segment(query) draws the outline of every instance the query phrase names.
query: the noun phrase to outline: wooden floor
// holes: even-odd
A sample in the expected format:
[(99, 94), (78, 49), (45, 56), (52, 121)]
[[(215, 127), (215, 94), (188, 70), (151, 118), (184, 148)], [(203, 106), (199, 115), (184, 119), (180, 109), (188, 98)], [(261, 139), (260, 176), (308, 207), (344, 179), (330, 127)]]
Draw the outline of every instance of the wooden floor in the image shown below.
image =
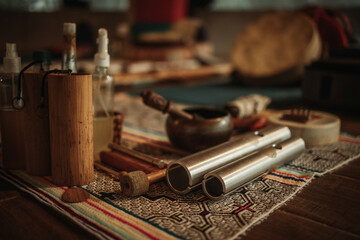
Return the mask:
[(290, 201), (270, 215), (267, 219), (247, 232), (243, 239), (253, 240), (258, 239), (360, 239), (360, 158), (330, 174), (326, 175), (314, 180)]
[[(291, 200), (273, 213), (264, 221), (247, 232), (243, 239), (253, 240), (258, 239), (360, 239), (360, 157), (334, 172), (314, 180)], [(3, 180), (0, 180), (0, 239), (94, 239), (88, 233), (66, 218), (61, 216), (49, 207), (40, 204), (34, 199)]]

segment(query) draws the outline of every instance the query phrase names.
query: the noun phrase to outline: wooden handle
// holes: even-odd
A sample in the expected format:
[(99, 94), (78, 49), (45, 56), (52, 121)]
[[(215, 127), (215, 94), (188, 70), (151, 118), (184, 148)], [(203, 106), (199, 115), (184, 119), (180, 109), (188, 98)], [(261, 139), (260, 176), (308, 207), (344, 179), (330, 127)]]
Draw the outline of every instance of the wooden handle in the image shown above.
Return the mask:
[(153, 108), (161, 111), (164, 113), (168, 113), (172, 115), (177, 116), (181, 118), (185, 118), (191, 120), (195, 117), (192, 115), (184, 111), (178, 106), (165, 99), (161, 96), (157, 94), (152, 91), (143, 91), (141, 95), (142, 98), (144, 103), (145, 104)]
[(147, 177), (150, 184), (160, 181), (161, 181), (165, 178), (167, 169), (163, 169), (161, 170), (160, 170), (147, 174)]
[(110, 166), (120, 170), (128, 171), (128, 172), (140, 170), (145, 172), (146, 173), (154, 172), (159, 170), (158, 168), (150, 164), (137, 159), (127, 155), (116, 152), (114, 152), (102, 151), (101, 153), (100, 151), (100, 156), (101, 162), (102, 162)]

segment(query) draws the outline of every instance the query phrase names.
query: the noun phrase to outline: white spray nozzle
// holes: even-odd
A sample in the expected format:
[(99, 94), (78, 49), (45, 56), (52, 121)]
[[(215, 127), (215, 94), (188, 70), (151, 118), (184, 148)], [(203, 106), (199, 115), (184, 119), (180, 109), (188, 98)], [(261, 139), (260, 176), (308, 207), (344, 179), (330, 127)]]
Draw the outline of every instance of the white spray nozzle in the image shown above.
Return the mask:
[(102, 37), (106, 37), (107, 39), (107, 30), (104, 28), (100, 28), (98, 31), (99, 38), (101, 36)]
[(74, 23), (64, 23), (63, 26), (63, 34), (66, 35), (75, 35), (76, 33), (76, 24)]
[(110, 63), (110, 57), (108, 53), (108, 41), (109, 43), (107, 31), (105, 28), (100, 28), (98, 31), (98, 36), (97, 41), (98, 47), (98, 51), (95, 55), (95, 64), (96, 66), (105, 67), (109, 67)]
[(14, 43), (6, 43), (6, 57), (18, 57), (17, 53), (16, 44)]
[(14, 43), (6, 43), (6, 54), (4, 58), (3, 57), (4, 68), (4, 72), (9, 73), (19, 73), (20, 71), (21, 60), (17, 53), (16, 44)]
[(103, 28), (100, 28), (98, 31), (98, 36), (97, 40), (98, 46), (98, 53), (103, 54), (108, 52), (108, 39), (107, 30)]

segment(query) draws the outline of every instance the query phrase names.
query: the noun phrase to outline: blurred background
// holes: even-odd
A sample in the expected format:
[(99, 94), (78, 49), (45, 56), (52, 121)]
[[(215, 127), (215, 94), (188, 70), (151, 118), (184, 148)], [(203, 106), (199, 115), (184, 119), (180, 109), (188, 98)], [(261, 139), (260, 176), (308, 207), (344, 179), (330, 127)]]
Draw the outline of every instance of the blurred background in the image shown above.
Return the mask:
[[(108, 29), (111, 43), (122, 34), (120, 25), (128, 20), (128, 11), (130, 7), (130, 0), (106, 0), (100, 1), (90, 0), (0, 0), (0, 27), (1, 31), (0, 42), (16, 42), (22, 56), (30, 56), (34, 49), (50, 48), (57, 45), (62, 45), (62, 26), (64, 22), (74, 22), (83, 26), (83, 33), (77, 33), (85, 36), (92, 37), (92, 39), (78, 39), (78, 40), (95, 44), (97, 29), (103, 27)], [(339, 9), (345, 13), (351, 22), (354, 35), (360, 36), (360, 1), (356, 0), (274, 0), (270, 1), (262, 0), (198, 0), (189, 2), (187, 14), (202, 20), (210, 41), (214, 46), (215, 55), (223, 58), (228, 59), (237, 34), (243, 30), (247, 25), (267, 12), (282, 10), (294, 10), (316, 5)], [(5, 52), (5, 45), (1, 44), (0, 51), (2, 56)], [(111, 52), (116, 52), (114, 44)]]
[[(358, 0), (224, 0), (101, 0), (0, 0), (0, 55), (5, 56), (5, 42), (15, 42), (23, 63), (30, 62), (33, 50), (44, 49), (51, 51), (55, 68), (60, 64), (63, 45), (62, 29), (64, 21), (77, 23), (77, 57), (79, 71), (93, 72), (93, 56), (97, 49), (96, 42), (97, 30), (102, 27), (107, 29), (109, 34), (109, 51), (112, 61), (110, 70), (115, 76), (115, 82), (120, 90), (157, 83), (154, 87), (171, 82), (183, 85), (190, 82), (205, 83), (217, 82), (213, 85), (186, 87), (178, 89), (159, 89), (160, 93), (173, 100), (185, 103), (206, 104), (219, 106), (239, 96), (255, 92), (269, 96), (275, 101), (275, 107), (306, 102), (317, 106), (353, 109), (360, 109), (358, 101), (350, 96), (359, 85), (359, 71), (360, 5)], [(256, 44), (248, 37), (250, 30), (244, 31), (250, 27), (261, 34), (267, 32), (267, 26), (259, 24), (259, 20), (270, 14), (284, 11), (296, 14), (301, 13), (311, 20), (316, 28), (314, 35), (320, 35), (320, 43), (310, 50), (306, 49), (293, 55), (300, 54), (307, 55), (307, 59), (297, 58), (298, 64), (271, 73), (271, 69), (276, 69), (272, 62), (281, 63), (282, 54), (273, 57), (276, 52), (292, 53), (288, 43), (284, 44), (284, 49), (271, 49), (273, 42), (268, 48), (271, 55), (258, 56)], [(278, 24), (269, 23), (270, 28), (278, 32), (280, 45), (292, 31), (286, 26), (285, 22)], [(294, 26), (295, 31), (302, 36), (301, 26)], [(337, 86), (336, 81), (342, 82), (347, 88)], [(254, 72), (248, 71), (242, 66), (260, 71)], [(259, 63), (267, 64), (262, 72)], [(351, 79), (344, 84), (343, 78)], [(293, 42), (292, 47), (300, 44)], [(255, 62), (254, 55), (258, 57)]]

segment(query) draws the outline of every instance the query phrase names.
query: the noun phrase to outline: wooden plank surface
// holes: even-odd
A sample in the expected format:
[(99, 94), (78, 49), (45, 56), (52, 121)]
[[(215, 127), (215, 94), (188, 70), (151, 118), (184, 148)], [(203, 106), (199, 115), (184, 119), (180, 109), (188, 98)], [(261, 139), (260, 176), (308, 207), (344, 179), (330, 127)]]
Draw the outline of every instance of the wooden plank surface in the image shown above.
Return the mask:
[(94, 239), (95, 237), (91, 235), (69, 219), (61, 215), (51, 208), (41, 204), (32, 197), (18, 190), (12, 185), (1, 179), (0, 184), (0, 239), (15, 239), (19, 240), (24, 239)]
[[(356, 239), (360, 239), (360, 227), (359, 223), (360, 215), (360, 190), (359, 186), (360, 180), (354, 176), (356, 169), (360, 169), (360, 158), (334, 172), (314, 180), (298, 194), (285, 205), (273, 213), (265, 220), (248, 231), (241, 239)], [(19, 191), (13, 186), (1, 179), (0, 184), (0, 239), (90, 239), (94, 238), (81, 228), (49, 207), (44, 206), (28, 195)]]
[(359, 236), (353, 235), (349, 233), (330, 227), (325, 224), (294, 214), (285, 211), (281, 209), (273, 213), (269, 218), (246, 233), (247, 234), (240, 239), (256, 240), (263, 239), (289, 240), (304, 239), (318, 239), (316, 240), (325, 239), (359, 239)]
[(115, 85), (131, 85), (151, 83), (156, 84), (162, 82), (171, 81), (169, 82), (176, 81), (184, 82), (189, 81), (195, 81), (208, 78), (211, 76), (215, 76), (219, 75), (226, 76), (230, 74), (233, 69), (232, 68), (231, 64), (227, 63), (222, 64), (207, 66), (203, 66), (199, 68), (195, 69), (179, 70), (168, 70), (148, 73), (130, 74), (115, 74), (114, 79)]
[(242, 239), (340, 239), (360, 239), (360, 227), (359, 223), (360, 215), (360, 210), (359, 206), (360, 202), (360, 184), (359, 177), (355, 175), (356, 169), (359, 176), (360, 162), (360, 157), (334, 172), (326, 175), (314, 180), (292, 199), (279, 209), (272, 214), (264, 221), (260, 224), (249, 230)]

